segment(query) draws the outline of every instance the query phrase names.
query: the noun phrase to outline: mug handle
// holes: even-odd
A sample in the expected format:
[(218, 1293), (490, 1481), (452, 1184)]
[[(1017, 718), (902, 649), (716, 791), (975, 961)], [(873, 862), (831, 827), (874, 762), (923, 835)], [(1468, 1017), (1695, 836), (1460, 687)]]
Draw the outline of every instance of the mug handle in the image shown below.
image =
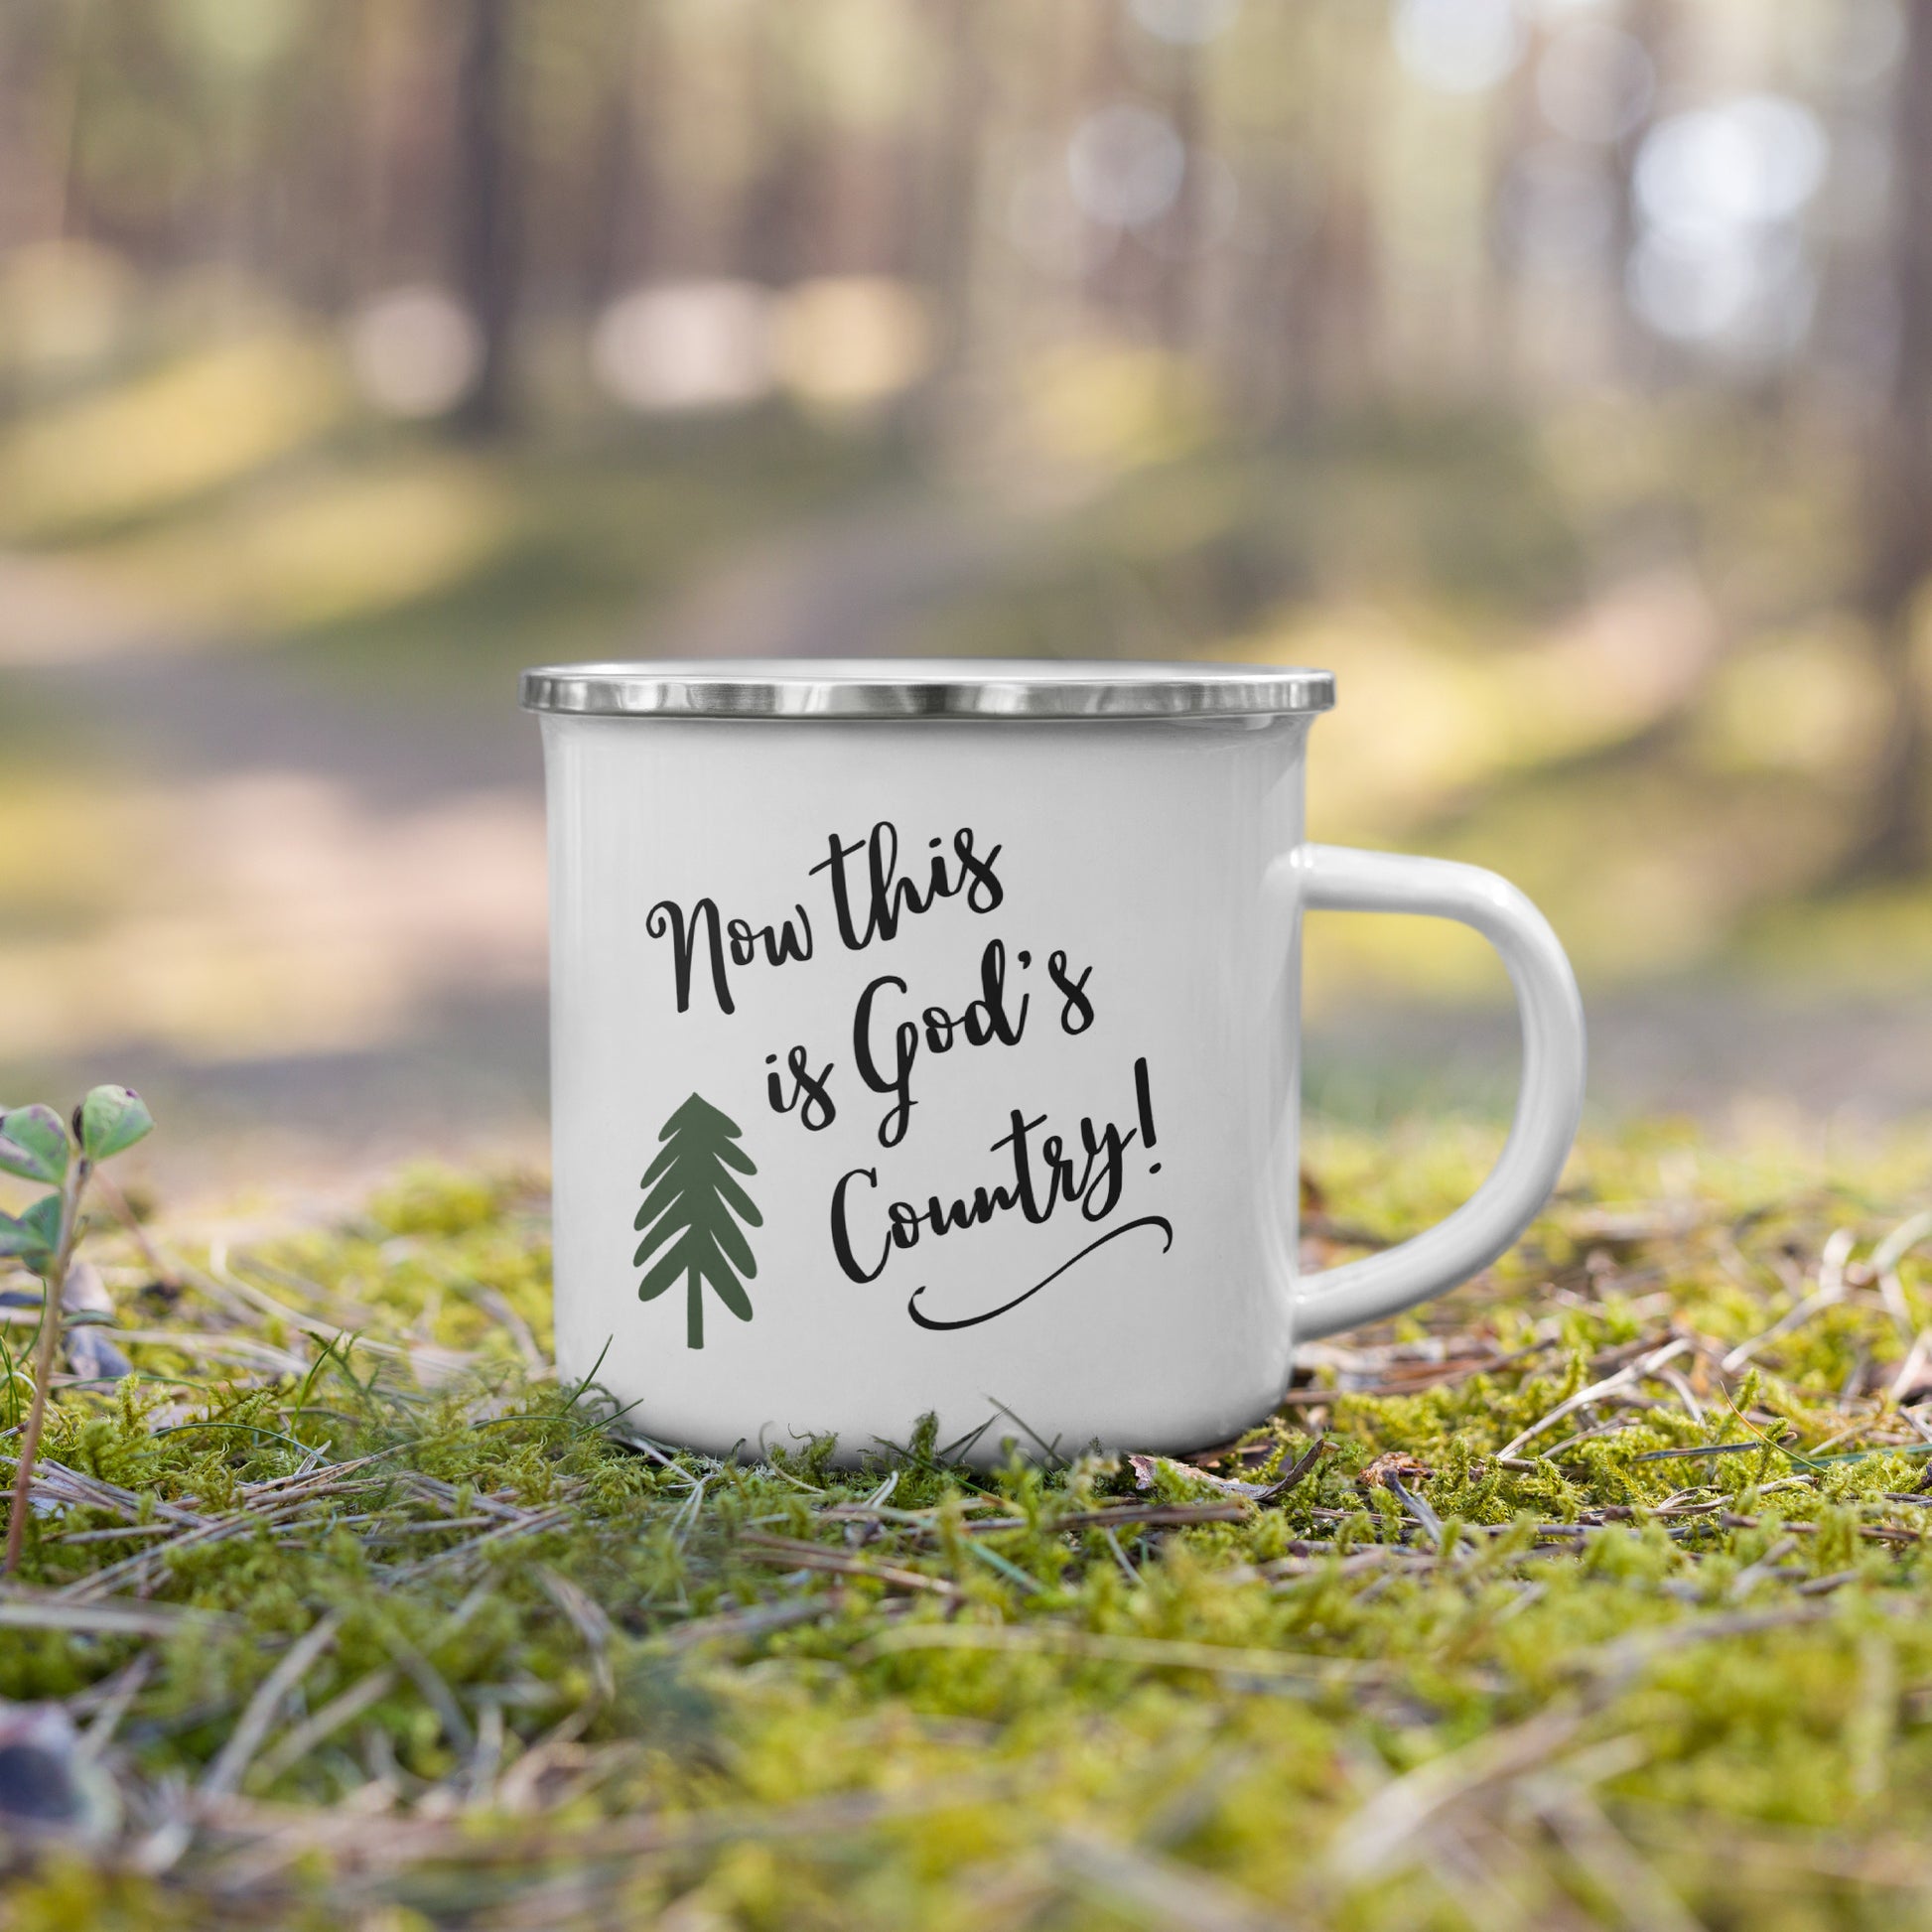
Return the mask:
[(1580, 1121), (1586, 1077), (1586, 1032), (1581, 999), (1572, 967), (1547, 919), (1521, 892), (1493, 872), (1454, 862), (1306, 843), (1277, 863), (1301, 908), (1415, 914), (1452, 919), (1480, 932), (1498, 951), (1513, 981), (1523, 1032), (1522, 1073), (1514, 1120), (1501, 1156), (1474, 1195), (1442, 1222), (1391, 1249), (1302, 1277), (1297, 1306), (1296, 1339), (1313, 1339), (1386, 1318), (1462, 1282), (1506, 1251), (1543, 1207), (1560, 1175)]

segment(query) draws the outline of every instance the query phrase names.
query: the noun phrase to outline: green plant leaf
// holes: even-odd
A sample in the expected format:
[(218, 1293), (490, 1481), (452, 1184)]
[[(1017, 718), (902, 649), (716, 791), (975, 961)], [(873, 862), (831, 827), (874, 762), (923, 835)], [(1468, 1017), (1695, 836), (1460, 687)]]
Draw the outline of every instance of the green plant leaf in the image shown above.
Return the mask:
[(100, 1162), (136, 1144), (152, 1130), (154, 1123), (146, 1104), (133, 1089), (116, 1085), (101, 1085), (89, 1091), (75, 1115), (76, 1129), (83, 1152), (92, 1162)]
[(19, 1218), (0, 1214), (0, 1256), (17, 1259), (38, 1273), (51, 1260), (60, 1245), (62, 1202), (60, 1195), (48, 1195), (33, 1204)]
[(0, 1115), (0, 1171), (26, 1178), (58, 1185), (65, 1179), (71, 1148), (64, 1124), (52, 1108), (37, 1104), (14, 1108)]
[(17, 1258), (39, 1250), (36, 1238), (31, 1235), (20, 1220), (0, 1212), (0, 1258)]
[(61, 1237), (63, 1202), (59, 1195), (49, 1195), (32, 1204), (21, 1217), (22, 1224), (34, 1234), (44, 1254), (51, 1257), (58, 1249)]

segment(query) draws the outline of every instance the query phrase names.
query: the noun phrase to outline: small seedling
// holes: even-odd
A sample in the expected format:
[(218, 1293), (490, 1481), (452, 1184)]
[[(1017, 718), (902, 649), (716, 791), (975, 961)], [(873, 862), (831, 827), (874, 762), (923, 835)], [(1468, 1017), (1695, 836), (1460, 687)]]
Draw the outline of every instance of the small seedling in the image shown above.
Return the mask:
[(73, 1112), (70, 1132), (54, 1108), (38, 1104), (0, 1111), (0, 1171), (53, 1188), (17, 1217), (0, 1213), (0, 1258), (11, 1258), (43, 1280), (43, 1297), (31, 1404), (17, 1461), (1, 1575), (13, 1575), (20, 1561), (29, 1513), (29, 1496), (61, 1332), (63, 1294), (72, 1255), (83, 1230), (81, 1206), (87, 1183), (99, 1164), (141, 1141), (153, 1128), (152, 1116), (138, 1094), (125, 1087), (106, 1085), (93, 1089)]

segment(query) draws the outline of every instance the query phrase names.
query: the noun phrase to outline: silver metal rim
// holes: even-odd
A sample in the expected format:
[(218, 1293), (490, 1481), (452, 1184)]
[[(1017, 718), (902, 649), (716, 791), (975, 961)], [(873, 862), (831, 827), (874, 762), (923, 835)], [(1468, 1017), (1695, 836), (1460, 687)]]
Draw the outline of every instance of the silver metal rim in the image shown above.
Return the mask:
[(1326, 670), (1240, 664), (928, 659), (924, 660), (703, 660), (566, 665), (527, 669), (521, 679), (521, 706), (534, 712), (604, 717), (767, 720), (904, 720), (931, 719), (1105, 721), (1305, 716), (1324, 712), (1334, 704), (1334, 677)]

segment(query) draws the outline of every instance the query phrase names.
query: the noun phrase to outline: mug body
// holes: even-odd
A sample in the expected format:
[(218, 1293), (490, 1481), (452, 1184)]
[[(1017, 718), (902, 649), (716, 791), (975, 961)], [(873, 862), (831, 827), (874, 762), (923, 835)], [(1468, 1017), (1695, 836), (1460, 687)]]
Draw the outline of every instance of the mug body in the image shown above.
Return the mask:
[(1029, 1454), (1102, 1448), (1179, 1450), (1224, 1440), (1270, 1411), (1290, 1376), (1296, 1247), (1299, 956), (1293, 911), (1264, 888), (1268, 867), (1302, 841), (1308, 708), (1223, 716), (636, 716), (550, 709), (543, 720), (551, 831), (556, 1335), (560, 1375), (608, 1390), (637, 1433), (721, 1454), (836, 1435), (842, 1460), (908, 1441), (923, 1416), (937, 1417), (936, 1447), (986, 1461), (1011, 1438)]

